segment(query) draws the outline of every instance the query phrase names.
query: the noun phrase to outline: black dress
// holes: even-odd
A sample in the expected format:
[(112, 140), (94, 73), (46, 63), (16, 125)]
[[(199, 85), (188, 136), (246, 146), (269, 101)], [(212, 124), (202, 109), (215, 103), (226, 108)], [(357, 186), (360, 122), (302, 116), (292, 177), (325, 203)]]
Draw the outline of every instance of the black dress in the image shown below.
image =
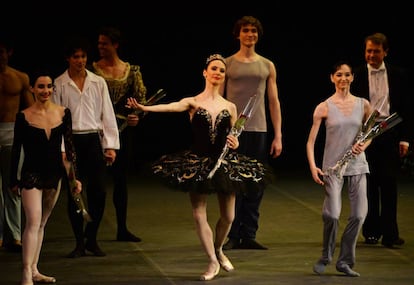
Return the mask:
[(192, 143), (190, 149), (176, 153), (164, 155), (152, 164), (152, 169), (155, 174), (161, 176), (170, 185), (183, 192), (214, 193), (218, 192), (227, 193), (245, 191), (250, 187), (255, 186), (260, 189), (272, 182), (273, 178), (270, 169), (261, 162), (255, 159), (239, 154), (235, 151), (229, 151), (220, 167), (211, 179), (206, 178), (215, 165), (226, 143), (226, 138), (231, 128), (231, 116), (227, 109), (222, 110), (217, 116), (214, 127), (212, 124), (212, 118), (206, 109), (199, 108), (194, 115), (191, 123), (192, 139)]
[[(35, 127), (29, 124), (26, 120), (23, 112), (17, 112), (14, 130), (14, 138), (12, 150), (11, 173), (11, 186), (19, 185), (19, 188), (32, 189), (32, 188), (45, 189), (57, 189), (59, 181), (66, 174), (62, 158), (62, 140), (64, 137), (66, 155), (69, 161), (75, 162), (75, 154), (72, 137), (72, 123), (70, 110), (66, 108), (62, 119), (62, 123), (55, 127), (51, 131), (50, 138), (48, 138), (44, 129)], [(22, 150), (24, 153), (24, 159), (21, 170), (21, 178), (18, 180), (18, 170), (19, 160)]]

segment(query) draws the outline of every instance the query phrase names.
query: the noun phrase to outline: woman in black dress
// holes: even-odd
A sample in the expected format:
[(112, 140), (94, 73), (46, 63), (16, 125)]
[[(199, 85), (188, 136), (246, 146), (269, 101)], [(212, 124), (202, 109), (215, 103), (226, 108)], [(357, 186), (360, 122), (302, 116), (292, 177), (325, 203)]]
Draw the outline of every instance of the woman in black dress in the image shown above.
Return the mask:
[[(72, 131), (71, 114), (69, 109), (53, 103), (49, 100), (53, 90), (53, 81), (47, 71), (34, 73), (31, 77), (31, 91), (34, 95), (36, 102), (31, 106), (16, 114), (16, 118), (12, 151), (11, 186), (13, 192), (21, 196), (26, 219), (26, 223), (23, 235), (22, 254), (23, 267), (21, 285), (27, 285), (37, 283), (56, 283), (56, 278), (39, 273), (38, 263), (42, 245), (46, 223), (58, 199), (62, 177), (67, 174), (64, 164), (64, 156), (67, 160), (65, 164), (75, 163), (75, 153), (72, 141)], [(24, 155), (20, 176), (18, 178), (20, 155)], [(76, 186), (72, 191), (79, 193), (82, 185), (77, 181)], [(64, 140), (65, 152), (62, 152), (62, 139)]]
[[(235, 192), (245, 190), (246, 184), (259, 185), (268, 181), (267, 169), (257, 160), (238, 154), (234, 151), (239, 145), (237, 137), (228, 133), (237, 120), (237, 110), (235, 104), (223, 98), (219, 92), (219, 86), (224, 83), (226, 67), (224, 58), (220, 55), (214, 54), (207, 59), (203, 74), (205, 78), (205, 89), (196, 96), (184, 98), (177, 102), (148, 106), (141, 105), (134, 98), (128, 99), (128, 107), (148, 112), (188, 112), (191, 123), (192, 141), (190, 149), (182, 152), (171, 154), (166, 154), (152, 164), (153, 172), (162, 177), (173, 186), (182, 191), (189, 193), (197, 233), (203, 247), (209, 259), (207, 270), (200, 276), (200, 280), (211, 280), (219, 273), (220, 267), (227, 271), (235, 270), (232, 264), (223, 252), (222, 247), (234, 219), (235, 203)], [(207, 219), (207, 196), (212, 193), (217, 193), (220, 211), (220, 216), (215, 228), (215, 237)], [(212, 178), (207, 177), (215, 165), (226, 143), (230, 151)]]

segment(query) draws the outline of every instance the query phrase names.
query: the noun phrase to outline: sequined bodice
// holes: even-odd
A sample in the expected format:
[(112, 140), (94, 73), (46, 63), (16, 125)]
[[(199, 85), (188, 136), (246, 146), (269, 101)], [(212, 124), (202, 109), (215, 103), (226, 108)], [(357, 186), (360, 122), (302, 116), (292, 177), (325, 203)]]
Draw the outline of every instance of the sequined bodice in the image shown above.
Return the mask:
[(205, 109), (199, 108), (194, 115), (191, 123), (193, 144), (192, 142), (192, 150), (199, 155), (214, 157), (218, 157), (226, 143), (226, 139), (231, 127), (231, 116), (228, 110), (224, 109), (218, 114), (214, 121), (214, 125), (210, 113)]

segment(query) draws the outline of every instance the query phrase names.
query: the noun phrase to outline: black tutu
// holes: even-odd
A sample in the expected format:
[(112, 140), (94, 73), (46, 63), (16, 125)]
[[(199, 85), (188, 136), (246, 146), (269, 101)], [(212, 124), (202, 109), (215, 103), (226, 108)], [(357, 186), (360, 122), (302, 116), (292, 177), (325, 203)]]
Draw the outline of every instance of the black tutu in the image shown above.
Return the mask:
[(221, 193), (230, 193), (264, 189), (268, 184), (273, 182), (274, 178), (270, 167), (257, 160), (238, 153), (235, 151), (230, 151), (226, 156), (212, 178), (208, 178), (209, 173), (214, 167), (225, 145), (227, 135), (230, 129), (230, 116), (227, 110), (224, 110), (217, 116), (215, 128), (211, 124), (211, 118), (209, 114), (206, 110), (200, 108), (193, 117), (192, 123), (193, 143), (191, 149), (171, 154), (167, 154), (152, 163), (151, 167), (154, 174), (160, 177), (170, 186), (177, 190), (185, 192), (194, 192), (207, 194), (220, 192)]
[(260, 162), (243, 155), (233, 152), (229, 153), (223, 161), (212, 178), (208, 178), (209, 173), (214, 167), (217, 161), (209, 157), (201, 157), (189, 151), (184, 151), (179, 153), (171, 154), (163, 156), (152, 164), (152, 169), (154, 174), (161, 177), (168, 185), (178, 190), (189, 192), (206, 193), (206, 194), (219, 192), (224, 193), (238, 192), (257, 189), (258, 190), (263, 189), (273, 180), (271, 172)]

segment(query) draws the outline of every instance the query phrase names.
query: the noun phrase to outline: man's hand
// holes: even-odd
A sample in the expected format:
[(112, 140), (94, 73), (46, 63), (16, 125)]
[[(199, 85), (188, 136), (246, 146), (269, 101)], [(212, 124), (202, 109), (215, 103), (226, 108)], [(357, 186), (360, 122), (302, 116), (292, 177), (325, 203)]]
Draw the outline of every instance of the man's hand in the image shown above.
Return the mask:
[(137, 126), (137, 125), (139, 121), (139, 117), (137, 115), (133, 114), (129, 114), (127, 118), (128, 127), (129, 126)]

